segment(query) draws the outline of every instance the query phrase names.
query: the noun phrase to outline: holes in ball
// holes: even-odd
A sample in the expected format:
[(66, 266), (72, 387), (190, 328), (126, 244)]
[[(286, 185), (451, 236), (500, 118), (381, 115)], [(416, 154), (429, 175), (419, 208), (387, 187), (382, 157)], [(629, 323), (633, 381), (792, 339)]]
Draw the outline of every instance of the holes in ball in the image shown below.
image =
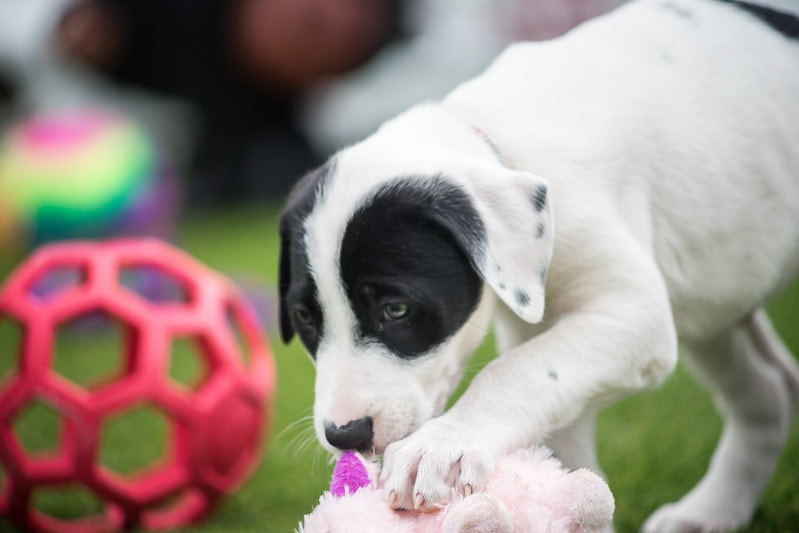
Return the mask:
[(201, 345), (198, 340), (189, 338), (177, 338), (173, 340), (170, 354), (168, 371), (171, 379), (175, 384), (192, 391), (197, 391), (204, 385), (207, 380), (209, 372), (209, 365)]
[(86, 269), (83, 265), (75, 264), (65, 264), (46, 269), (33, 279), (28, 288), (30, 294), (39, 300), (50, 300), (70, 290), (76, 289), (85, 283), (87, 279), (87, 273)]
[(155, 266), (147, 265), (127, 265), (120, 268), (119, 273), (119, 285), (136, 294), (149, 303), (159, 305), (190, 303), (191, 299), (190, 294), (184, 282), (173, 274)]
[(103, 311), (95, 311), (59, 325), (56, 331), (55, 346), (53, 357), (53, 368), (58, 374), (85, 389), (94, 391), (132, 369), (133, 365), (133, 347), (135, 343), (135, 331), (116, 320)]
[(58, 451), (61, 428), (61, 416), (58, 410), (39, 398), (35, 398), (24, 406), (14, 417), (12, 421), (12, 429), (16, 439), (21, 448), (31, 455), (53, 455)]
[(20, 323), (6, 315), (0, 314), (0, 385), (17, 373), (17, 369), (20, 361), (20, 355), (22, 351), (22, 343), (24, 330)]
[(99, 522), (104, 512), (104, 503), (97, 495), (82, 485), (74, 483), (66, 485), (47, 486), (34, 488), (31, 495), (31, 503), (34, 509), (48, 517), (67, 522), (94, 517)]
[(141, 404), (130, 409), (109, 417), (102, 426), (99, 454), (100, 463), (108, 469), (118, 474), (131, 477), (142, 474), (160, 464), (165, 457), (168, 447), (168, 431), (170, 424), (167, 415), (157, 407), (149, 404)]
[(142, 515), (142, 525), (148, 529), (170, 529), (183, 526), (187, 523), (187, 517), (198, 517), (206, 507), (208, 501), (201, 491), (193, 488), (186, 488), (160, 499), (152, 505)]

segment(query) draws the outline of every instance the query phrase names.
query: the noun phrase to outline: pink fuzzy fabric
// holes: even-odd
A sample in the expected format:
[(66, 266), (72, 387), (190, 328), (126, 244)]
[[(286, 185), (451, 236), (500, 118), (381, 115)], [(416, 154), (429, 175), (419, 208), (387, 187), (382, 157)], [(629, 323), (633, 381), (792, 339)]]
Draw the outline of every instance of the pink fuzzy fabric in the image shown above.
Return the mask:
[[(373, 484), (339, 498), (325, 491), (313, 512), (305, 517), (299, 528), (300, 533), (350, 532), (386, 532), (407, 533), (472, 531), (477, 532), (527, 532), (531, 533), (578, 532), (596, 532), (610, 527), (614, 509), (613, 496), (604, 481), (592, 472), (582, 469), (569, 473), (544, 447), (512, 453), (498, 461), (495, 471), (482, 492), (466, 497), (454, 496), (438, 513), (426, 514), (410, 511), (394, 512), (386, 505), (384, 492)], [(365, 467), (372, 479), (376, 479), (376, 465), (366, 462)], [(354, 454), (348, 461), (361, 457)]]

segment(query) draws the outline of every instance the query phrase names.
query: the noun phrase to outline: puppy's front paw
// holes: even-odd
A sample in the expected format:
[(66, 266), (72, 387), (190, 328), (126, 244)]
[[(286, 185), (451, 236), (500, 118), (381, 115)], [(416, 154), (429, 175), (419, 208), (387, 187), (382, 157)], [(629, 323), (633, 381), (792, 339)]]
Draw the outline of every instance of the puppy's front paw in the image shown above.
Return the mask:
[(494, 469), (495, 456), (485, 447), (481, 447), (475, 439), (469, 437), (468, 430), (435, 419), (428, 422), (411, 435), (388, 446), (385, 451), (383, 467), (380, 478), (380, 485), (388, 496), (390, 506), (394, 509), (413, 509), (429, 512), (436, 511), (451, 498), (453, 492), (464, 495), (481, 490)]

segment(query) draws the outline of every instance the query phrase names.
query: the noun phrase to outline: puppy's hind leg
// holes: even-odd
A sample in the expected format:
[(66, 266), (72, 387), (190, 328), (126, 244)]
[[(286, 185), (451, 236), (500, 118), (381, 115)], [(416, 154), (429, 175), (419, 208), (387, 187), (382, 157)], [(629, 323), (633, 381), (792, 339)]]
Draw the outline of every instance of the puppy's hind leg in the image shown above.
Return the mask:
[(724, 429), (706, 474), (698, 484), (678, 502), (662, 507), (647, 520), (643, 529), (648, 532), (705, 531), (727, 531), (746, 525), (750, 520), (762, 492), (770, 480), (783, 446), (799, 400), (799, 368), (790, 353), (774, 332), (762, 309), (713, 341), (688, 345), (685, 361), (698, 378), (711, 388), (724, 419)]

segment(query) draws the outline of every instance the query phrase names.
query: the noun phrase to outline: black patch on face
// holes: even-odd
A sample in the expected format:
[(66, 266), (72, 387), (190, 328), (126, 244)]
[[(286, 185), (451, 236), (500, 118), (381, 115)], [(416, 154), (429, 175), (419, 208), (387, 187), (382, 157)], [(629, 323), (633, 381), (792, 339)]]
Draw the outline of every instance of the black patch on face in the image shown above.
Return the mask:
[(547, 195), (547, 187), (544, 185), (539, 185), (534, 193), (532, 201), (537, 212), (541, 212), (545, 208)]
[[(331, 160), (320, 168), (308, 174), (295, 186), (281, 215), (279, 224), (281, 241), (281, 247), (279, 277), (280, 309), (279, 317), (282, 341), (288, 343), (296, 331), (311, 356), (315, 355), (323, 325), (322, 313), (318, 302), (316, 285), (310, 273), (304, 238), (303, 222), (313, 208), (324, 183), (335, 171), (335, 160)], [(311, 320), (303, 322), (298, 318), (298, 314)]]
[[(354, 214), (344, 234), (341, 253), (341, 273), (346, 290), (357, 319), (362, 343), (379, 342), (399, 357), (409, 359), (427, 352), (453, 335), (471, 315), (480, 298), (482, 282), (475, 268), (475, 261), (481, 261), (485, 238), (485, 229), (475, 209), (463, 191), (439, 177), (428, 179), (401, 179), (378, 190), (374, 197)], [(406, 309), (400, 318), (391, 316), (396, 309)]]
[(799, 39), (799, 16), (761, 5), (749, 3), (738, 0), (718, 0), (718, 1), (730, 4), (753, 15), (769, 26), (774, 30), (787, 37), (793, 39)]

